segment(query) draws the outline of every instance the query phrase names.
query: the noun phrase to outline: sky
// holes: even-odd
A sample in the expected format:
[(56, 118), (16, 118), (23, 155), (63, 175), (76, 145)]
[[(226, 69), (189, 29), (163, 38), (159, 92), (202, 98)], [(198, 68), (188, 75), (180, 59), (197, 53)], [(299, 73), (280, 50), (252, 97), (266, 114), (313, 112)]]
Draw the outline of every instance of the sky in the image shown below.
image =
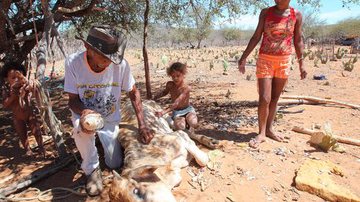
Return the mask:
[[(341, 0), (321, 0), (321, 5), (318, 15), (320, 19), (324, 20), (328, 24), (334, 24), (344, 19), (356, 17), (360, 17), (360, 4), (351, 4), (346, 7), (342, 7), (342, 3)], [(245, 15), (241, 17), (242, 18), (231, 22), (221, 22), (217, 26), (219, 28), (223, 26), (228, 27), (239, 27), (242, 29), (255, 29), (257, 25), (258, 21), (258, 14), (256, 15)], [(292, 1), (291, 6), (296, 9), (300, 8), (296, 3), (296, 1)]]

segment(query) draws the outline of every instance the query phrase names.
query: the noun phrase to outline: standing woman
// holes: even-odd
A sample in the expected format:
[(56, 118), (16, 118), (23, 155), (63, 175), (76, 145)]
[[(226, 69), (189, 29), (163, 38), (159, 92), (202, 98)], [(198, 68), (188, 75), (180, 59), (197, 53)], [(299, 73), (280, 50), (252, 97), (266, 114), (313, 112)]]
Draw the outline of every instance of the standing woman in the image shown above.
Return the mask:
[(276, 5), (262, 10), (259, 17), (259, 21), (255, 32), (248, 44), (241, 58), (238, 62), (239, 71), (244, 74), (245, 70), (246, 59), (258, 43), (262, 36), (262, 41), (256, 66), (256, 75), (258, 79), (259, 102), (258, 111), (259, 134), (248, 143), (250, 147), (256, 148), (264, 141), (266, 136), (277, 141), (283, 141), (283, 137), (275, 133), (272, 126), (275, 118), (278, 99), (287, 82), (291, 64), (292, 42), (293, 41), (299, 64), (300, 75), (301, 79), (306, 78), (307, 73), (303, 65), (303, 43), (301, 35), (302, 25), (302, 14), (289, 6), (290, 0), (274, 0)]

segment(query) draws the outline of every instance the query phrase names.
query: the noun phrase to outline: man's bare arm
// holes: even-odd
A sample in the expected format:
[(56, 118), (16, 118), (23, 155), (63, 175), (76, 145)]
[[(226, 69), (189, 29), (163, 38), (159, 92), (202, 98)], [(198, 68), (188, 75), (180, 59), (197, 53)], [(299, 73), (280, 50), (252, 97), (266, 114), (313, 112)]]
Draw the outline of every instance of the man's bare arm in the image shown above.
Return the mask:
[(142, 143), (147, 144), (150, 142), (153, 137), (154, 136), (152, 131), (149, 130), (145, 123), (144, 118), (143, 109), (139, 91), (136, 87), (135, 84), (132, 89), (128, 94), (135, 112), (138, 121), (139, 135), (139, 139)]
[(81, 115), (83, 110), (86, 109), (85, 105), (82, 103), (78, 94), (68, 93), (69, 97), (68, 105), (71, 110), (75, 113)]
[(133, 107), (135, 111), (136, 116), (138, 121), (138, 127), (140, 128), (144, 126), (145, 126), (143, 111), (140, 95), (140, 93), (138, 89), (137, 89), (135, 85), (134, 85), (131, 91), (127, 93), (131, 101)]

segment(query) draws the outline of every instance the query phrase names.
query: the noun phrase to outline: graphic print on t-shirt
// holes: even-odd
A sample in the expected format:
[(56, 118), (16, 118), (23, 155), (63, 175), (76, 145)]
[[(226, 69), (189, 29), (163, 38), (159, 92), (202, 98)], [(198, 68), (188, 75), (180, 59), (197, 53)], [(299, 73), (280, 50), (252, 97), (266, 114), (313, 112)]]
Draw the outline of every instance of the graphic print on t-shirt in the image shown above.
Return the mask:
[(113, 93), (107, 94), (109, 93), (104, 93), (104, 89), (100, 88), (95, 91), (91, 89), (88, 89), (83, 92), (83, 96), (80, 96), (82, 101), (86, 107), (95, 111), (99, 113), (103, 116), (106, 117), (110, 115), (115, 112), (116, 108), (117, 100)]

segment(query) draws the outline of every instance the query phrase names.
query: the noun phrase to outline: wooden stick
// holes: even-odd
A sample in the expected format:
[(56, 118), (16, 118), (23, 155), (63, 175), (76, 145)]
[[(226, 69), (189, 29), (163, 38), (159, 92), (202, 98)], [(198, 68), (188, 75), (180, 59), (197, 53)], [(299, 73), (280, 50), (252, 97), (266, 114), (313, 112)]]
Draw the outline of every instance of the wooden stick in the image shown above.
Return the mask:
[[(353, 145), (358, 146), (360, 146), (360, 140), (344, 137), (333, 135), (332, 135), (337, 141), (341, 143)], [(296, 132), (306, 134), (311, 136), (312, 135), (317, 132), (317, 131), (300, 127), (296, 126), (291, 129)]]
[(313, 102), (321, 104), (335, 104), (343, 106), (350, 107), (354, 109), (360, 109), (360, 105), (353, 104), (341, 101), (328, 99), (319, 98), (311, 96), (300, 96), (294, 95), (296, 96), (281, 96), (281, 98), (286, 99), (293, 99), (304, 100)]
[(304, 104), (315, 105), (320, 104), (316, 102), (312, 102), (307, 100), (300, 99), (298, 100), (279, 100), (278, 102), (278, 106), (284, 106), (298, 104), (298, 105), (300, 104)]
[(0, 189), (0, 196), (5, 196), (5, 197), (20, 190), (28, 187), (44, 178), (54, 174), (75, 160), (74, 156), (73, 155), (69, 155), (61, 161), (47, 169), (43, 170), (39, 170), (34, 172), (27, 176), (26, 176), (18, 181), (11, 184), (7, 187), (2, 189)]
[[(312, 105), (316, 105), (321, 104), (317, 102), (313, 102), (306, 100), (301, 99), (297, 100), (287, 100), (283, 99), (285, 100), (279, 100), (278, 102), (278, 106), (280, 106), (295, 105), (305, 104)], [(257, 107), (259, 103), (258, 101), (248, 101), (241, 105), (241, 106), (250, 107)]]

